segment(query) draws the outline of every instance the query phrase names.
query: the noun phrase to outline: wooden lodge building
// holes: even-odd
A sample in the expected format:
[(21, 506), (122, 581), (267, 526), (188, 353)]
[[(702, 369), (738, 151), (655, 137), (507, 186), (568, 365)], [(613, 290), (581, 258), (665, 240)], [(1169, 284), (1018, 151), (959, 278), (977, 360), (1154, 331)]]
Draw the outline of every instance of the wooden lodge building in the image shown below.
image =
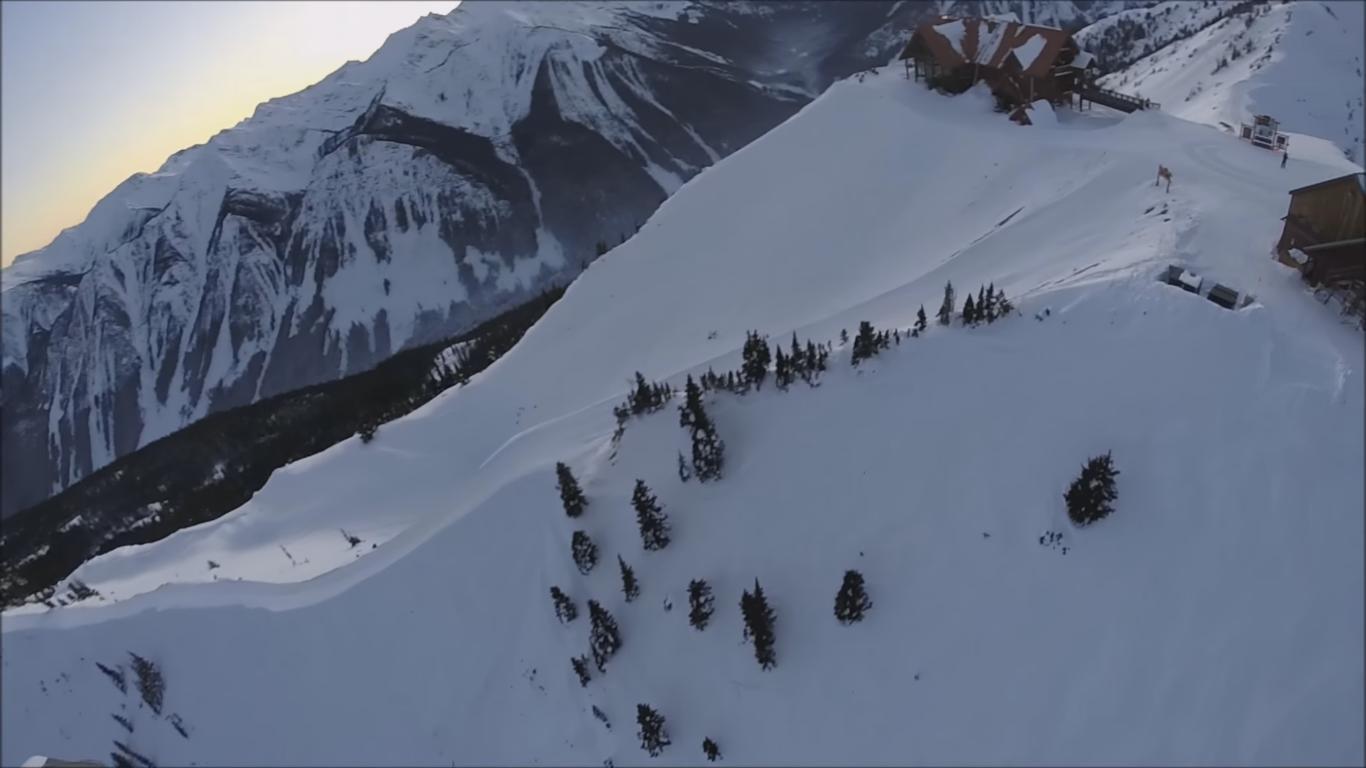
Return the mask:
[(986, 82), (1000, 105), (1015, 121), (1028, 123), (1027, 105), (1042, 99), (1056, 105), (1098, 103), (1126, 112), (1158, 106), (1148, 101), (1099, 88), (1094, 81), (1099, 73), (1094, 57), (1083, 50), (1070, 34), (1058, 28), (1024, 24), (1010, 19), (941, 17), (917, 27), (898, 58), (905, 62), (908, 78), (923, 79), (932, 87), (951, 93), (963, 93), (979, 82)]
[(1310, 283), (1331, 285), (1366, 279), (1366, 173), (1353, 173), (1289, 191), (1291, 199), (1282, 234), (1277, 246), (1277, 253), (1281, 261), (1298, 268)]

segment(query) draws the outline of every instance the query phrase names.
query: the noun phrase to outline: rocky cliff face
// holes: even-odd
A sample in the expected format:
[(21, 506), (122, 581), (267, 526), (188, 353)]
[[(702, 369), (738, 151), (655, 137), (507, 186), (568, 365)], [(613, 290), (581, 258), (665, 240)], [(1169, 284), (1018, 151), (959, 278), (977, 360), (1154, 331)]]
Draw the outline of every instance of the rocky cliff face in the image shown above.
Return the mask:
[(110, 461), (213, 411), (365, 369), (395, 351), (455, 334), (585, 267), (602, 243), (617, 244), (686, 180), (790, 116), (834, 79), (890, 60), (912, 24), (936, 12), (1011, 11), (1044, 22), (1111, 12), (1125, 3), (1063, 3), (1041, 18), (1032, 2), (938, 3), (472, 2), (396, 33), (368, 61), (348, 63), (312, 88), (262, 104), (250, 119), (170, 158), (158, 172), (131, 177), (101, 201), (86, 220), (3, 272), (3, 513), (9, 514), (49, 496)]

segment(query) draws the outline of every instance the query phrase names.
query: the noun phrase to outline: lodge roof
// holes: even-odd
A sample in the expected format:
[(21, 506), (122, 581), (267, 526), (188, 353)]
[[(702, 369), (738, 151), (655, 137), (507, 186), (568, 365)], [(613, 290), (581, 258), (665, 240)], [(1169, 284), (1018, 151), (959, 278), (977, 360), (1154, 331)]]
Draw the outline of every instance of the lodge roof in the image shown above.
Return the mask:
[(1292, 195), (1328, 186), (1336, 185), (1352, 179), (1356, 180), (1359, 189), (1366, 195), (1366, 173), (1358, 172), (1322, 181), (1295, 189), (1290, 190), (1288, 194)]
[(898, 58), (910, 58), (912, 44), (919, 38), (941, 65), (952, 67), (973, 63), (998, 69), (1004, 68), (1012, 57), (1022, 71), (1033, 77), (1044, 77), (1052, 69), (1059, 55), (1070, 41), (1078, 49), (1070, 34), (1061, 29), (992, 18), (955, 18), (942, 16), (918, 27)]

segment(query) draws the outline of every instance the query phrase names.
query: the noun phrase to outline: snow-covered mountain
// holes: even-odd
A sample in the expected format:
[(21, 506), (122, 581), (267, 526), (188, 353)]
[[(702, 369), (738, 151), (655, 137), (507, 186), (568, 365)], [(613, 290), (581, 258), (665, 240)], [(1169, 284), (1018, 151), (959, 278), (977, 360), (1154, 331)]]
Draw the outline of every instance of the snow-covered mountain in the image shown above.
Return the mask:
[[(592, 265), (511, 352), (473, 380), (384, 428), (370, 444), (353, 439), (277, 473), (243, 509), (153, 544), (103, 555), (76, 574), (103, 596), (51, 611), (33, 605), (5, 614), (3, 763), (38, 753), (92, 759), (127, 748), (159, 764), (699, 764), (703, 737), (715, 739), (727, 764), (1360, 764), (1363, 759), (1363, 363), (1362, 339), (1270, 257), (1291, 188), (1355, 170), (1325, 142), (1283, 170), (1233, 136), (1162, 113), (1037, 112), (1030, 128), (1008, 123), (980, 90), (953, 99), (930, 93), (894, 69), (841, 82), (774, 130), (682, 186), (629, 241)], [(836, 344), (820, 386), (708, 396), (707, 407), (726, 448), (725, 476), (716, 483), (681, 482), (675, 458), (689, 446), (674, 409), (630, 420), (618, 442), (613, 411), (634, 371), (681, 386), (686, 375), (734, 368), (748, 329)], [(981, 283), (1004, 289), (1019, 312), (988, 326), (931, 327), (854, 368), (839, 335), (863, 322), (907, 330), (922, 305), (932, 317), (948, 280), (965, 296)], [(1115, 515), (1087, 529), (1071, 528), (1061, 498), (1085, 458), (1111, 450), (1120, 472)], [(758, 579), (776, 613), (777, 668), (762, 671), (743, 640), (738, 599)], [(581, 687), (569, 659), (587, 652), (590, 598), (617, 617), (622, 650)], [(643, 552), (630, 499), (636, 478), (655, 490), (673, 526), (667, 549)], [(1256, 298), (1236, 312), (1154, 279), (1172, 262)], [(831, 611), (844, 570), (863, 572), (874, 605), (864, 623), (841, 627)], [(635, 719), (641, 702), (661, 712), (673, 742), (654, 760), (639, 748)], [(590, 500), (582, 518), (566, 518), (554, 486), (557, 461), (570, 464)], [(705, 632), (689, 628), (687, 586), (695, 578), (713, 585), (716, 612)], [(581, 576), (569, 557), (574, 530), (597, 542), (599, 565)], [(162, 695), (140, 696), (132, 653), (162, 670)], [(560, 586), (580, 607), (576, 622), (557, 623), (548, 589)], [(634, 567), (642, 596), (623, 600), (615, 557)], [(1179, 169), (1169, 194), (1152, 182), (1159, 161)]]
[[(661, 3), (472, 2), (396, 33), (368, 61), (349, 63), (313, 87), (263, 104), (244, 122), (170, 158), (158, 172), (131, 177), (45, 249), (22, 256), (3, 273), (4, 513), (32, 504), (114, 459), (213, 411), (363, 369), (401, 348), (449, 336), (579, 270), (605, 243), (617, 245), (684, 181), (789, 116), (835, 77), (885, 61), (895, 36), (868, 38), (893, 19), (891, 2), (750, 4)], [(906, 5), (897, 19), (926, 10)]]
[[(1254, 114), (1269, 114), (1279, 120), (1283, 131), (1331, 140), (1356, 164), (1366, 163), (1366, 82), (1363, 78), (1363, 62), (1366, 58), (1366, 4), (1308, 1), (1282, 4), (1205, 4), (1166, 2), (1151, 8), (1122, 11), (1092, 25), (1079, 33), (1079, 40), (1091, 49), (1102, 49), (1129, 25), (1148, 34), (1116, 49), (1144, 55), (1102, 79), (1101, 84), (1122, 91), (1137, 92), (1156, 102), (1170, 114), (1236, 131), (1241, 122), (1249, 122)], [(1297, 157), (1296, 142), (1292, 135), (1290, 156)], [(1119, 63), (1129, 61), (1126, 54), (1115, 54)]]

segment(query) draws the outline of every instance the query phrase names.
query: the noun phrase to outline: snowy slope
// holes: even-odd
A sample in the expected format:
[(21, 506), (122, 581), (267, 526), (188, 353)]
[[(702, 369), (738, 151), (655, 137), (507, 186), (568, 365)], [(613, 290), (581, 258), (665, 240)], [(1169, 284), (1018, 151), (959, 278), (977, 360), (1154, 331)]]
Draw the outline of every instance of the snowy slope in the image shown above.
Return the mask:
[[(107, 598), (53, 611), (25, 609), (5, 615), (3, 762), (37, 754), (104, 756), (117, 738), (160, 763), (697, 764), (703, 735), (717, 739), (728, 763), (1361, 763), (1363, 360), (1360, 339), (1269, 258), (1289, 188), (1345, 172), (1341, 158), (1274, 168), (1259, 151), (1209, 128), (1150, 112), (1119, 119), (1062, 113), (1055, 128), (1018, 128), (992, 112), (985, 94), (940, 98), (892, 74), (841, 83), (767, 136), (691, 180), (625, 245), (594, 264), (509, 354), (471, 382), (384, 429), (372, 444), (349, 441), (280, 473), (241, 511), (151, 545), (98, 558), (78, 573)], [(680, 484), (673, 460), (684, 439), (672, 410), (631, 422), (613, 459), (611, 409), (635, 369), (655, 378), (735, 365), (746, 329), (832, 340), (862, 319), (906, 328), (922, 303), (933, 313), (946, 279), (965, 290), (992, 280), (1017, 301), (1020, 316), (981, 329), (935, 328), (854, 371), (841, 350), (819, 388), (712, 398), (710, 407), (728, 451), (727, 477), (715, 485)], [(602, 676), (580, 689), (567, 660), (585, 650), (587, 621), (556, 625), (547, 588), (601, 601), (621, 622), (624, 648)], [(1067, 526), (1060, 495), (1086, 456), (1112, 449), (1121, 472), (1117, 516), (1083, 532)], [(778, 612), (778, 668), (763, 673), (741, 642), (736, 601), (758, 577)], [(127, 664), (129, 651), (157, 661), (167, 676), (165, 718), (155, 718), (93, 666)], [(642, 553), (628, 500), (635, 477), (651, 483), (673, 520), (674, 542), (661, 553)], [(1152, 279), (1172, 261), (1258, 297), (1235, 313)], [(829, 611), (843, 569), (863, 570), (875, 605), (867, 623), (840, 628)], [(656, 761), (639, 751), (631, 719), (639, 701), (665, 714), (675, 743)], [(581, 522), (565, 519), (555, 494), (552, 465), (569, 460), (592, 502)], [(717, 617), (703, 634), (687, 627), (684, 588), (695, 577), (716, 586)], [(597, 571), (580, 578), (569, 560), (569, 534), (582, 526), (603, 550)], [(622, 604), (613, 555), (632, 563), (644, 587), (639, 603)], [(1177, 169), (1170, 195), (1151, 184), (1157, 161)], [(1064, 530), (1068, 553), (1037, 543), (1047, 530)], [(335, 530), (339, 525), (367, 541), (359, 558)], [(107, 715), (131, 717), (132, 735)]]
[[(1256, 6), (1253, 11), (1231, 15), (1102, 79), (1102, 84), (1122, 91), (1138, 93), (1161, 104), (1163, 110), (1183, 118), (1235, 129), (1254, 114), (1269, 114), (1281, 121), (1282, 131), (1330, 140), (1358, 165), (1366, 161), (1366, 109), (1363, 59), (1366, 55), (1366, 17), (1362, 3), (1330, 3), (1310, 0), (1287, 4)], [(1112, 25), (1128, 14), (1154, 13), (1176, 4), (1165, 3), (1147, 11), (1129, 11), (1098, 23), (1097, 29)], [(1298, 141), (1292, 138), (1290, 155), (1296, 158)]]
[(349, 63), (309, 89), (262, 104), (249, 119), (171, 157), (156, 173), (135, 175), (102, 199), (86, 220), (2, 272), (4, 454), (0, 512), (10, 515), (204, 414), (363, 370), (403, 348), (450, 337), (578, 272), (604, 242), (615, 246), (685, 180), (780, 122), (835, 78), (886, 60), (888, 50), (865, 40), (887, 20), (892, 3), (790, 3), (754, 17), (745, 6), (692, 2), (650, 3), (476, 2), (394, 33), (367, 61)]

